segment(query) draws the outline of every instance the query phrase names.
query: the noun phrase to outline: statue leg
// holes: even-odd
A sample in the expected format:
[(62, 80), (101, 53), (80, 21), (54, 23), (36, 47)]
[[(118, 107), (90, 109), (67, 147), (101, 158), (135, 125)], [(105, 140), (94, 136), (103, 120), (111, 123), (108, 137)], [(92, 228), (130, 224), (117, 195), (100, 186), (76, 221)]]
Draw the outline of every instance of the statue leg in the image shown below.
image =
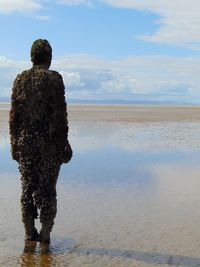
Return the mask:
[(37, 209), (34, 203), (32, 195), (32, 188), (29, 184), (24, 181), (22, 184), (22, 190), (21, 203), (22, 217), (22, 221), (24, 225), (26, 236), (26, 240), (37, 240), (39, 235), (35, 227), (35, 220), (38, 216)]
[(26, 237), (27, 240), (37, 240), (38, 236), (39, 236), (37, 231), (35, 227), (35, 219), (37, 219), (38, 215), (37, 208), (33, 199), (33, 192), (37, 183), (37, 181), (36, 168), (34, 164), (34, 160), (27, 158), (23, 157), (25, 158), (20, 158), (19, 170), (22, 176), (21, 175), (22, 188), (21, 203), (22, 217), (22, 221), (24, 225)]
[(44, 243), (49, 243), (50, 241), (50, 234), (53, 228), (54, 222), (54, 220), (56, 216), (57, 210), (56, 185), (59, 172), (60, 168), (60, 164), (57, 163), (53, 161), (43, 162), (43, 166), (40, 179), (40, 188), (39, 192), (35, 196), (36, 205), (40, 208), (40, 221), (42, 225), (42, 228), (41, 228), (39, 240)]
[(54, 220), (56, 216), (57, 210), (57, 206), (56, 191), (52, 189), (51, 190), (51, 195), (47, 196), (49, 197), (44, 197), (44, 200), (45, 202), (43, 206), (42, 204), (40, 216), (40, 221), (42, 225), (42, 227), (40, 233), (40, 241), (45, 243), (49, 243), (50, 241), (50, 234), (53, 228), (54, 222)]

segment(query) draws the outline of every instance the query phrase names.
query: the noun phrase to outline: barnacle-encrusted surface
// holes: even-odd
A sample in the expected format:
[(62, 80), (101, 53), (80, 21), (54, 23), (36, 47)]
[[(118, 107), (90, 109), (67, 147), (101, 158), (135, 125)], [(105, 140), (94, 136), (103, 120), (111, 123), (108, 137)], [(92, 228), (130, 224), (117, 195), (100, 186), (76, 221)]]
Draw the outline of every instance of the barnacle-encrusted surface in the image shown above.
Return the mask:
[(14, 82), (12, 94), (12, 102), (10, 114), (10, 125), (11, 147), (13, 159), (19, 161), (19, 169), (22, 176), (22, 196), (21, 200), (22, 208), (22, 219), (24, 223), (27, 236), (31, 239), (35, 235), (34, 220), (37, 216), (37, 209), (41, 209), (40, 218), (43, 233), (41, 233), (47, 240), (49, 234), (52, 229), (56, 212), (56, 183), (61, 163), (67, 162), (71, 159), (72, 153), (71, 148), (68, 142), (68, 129), (66, 105), (64, 94), (64, 86), (62, 76), (57, 72), (48, 70), (40, 66), (34, 66), (30, 69), (25, 71), (18, 75)]
[(10, 114), (10, 129), (12, 149), (14, 159), (19, 160), (19, 156), (26, 157), (39, 151), (42, 153), (46, 153), (59, 159), (61, 163), (67, 161), (69, 156), (66, 150), (68, 146), (68, 126), (67, 121), (66, 104), (64, 96), (64, 87), (61, 75), (55, 71), (51, 71), (38, 67), (34, 67), (29, 70), (22, 72), (22, 74), (18, 75), (14, 83), (12, 97), (12, 106)]
[(32, 61), (34, 65), (39, 65), (41, 63), (48, 63), (50, 64), (52, 57), (52, 49), (49, 43), (46, 39), (39, 39), (34, 42), (33, 42), (30, 53), (31, 57), (31, 61)]

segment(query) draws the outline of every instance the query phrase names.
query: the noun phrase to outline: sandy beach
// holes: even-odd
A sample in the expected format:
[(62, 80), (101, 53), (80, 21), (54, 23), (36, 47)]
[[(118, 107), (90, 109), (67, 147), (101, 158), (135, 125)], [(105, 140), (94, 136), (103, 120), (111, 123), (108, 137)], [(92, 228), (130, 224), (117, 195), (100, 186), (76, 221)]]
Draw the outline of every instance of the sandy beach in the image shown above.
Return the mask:
[(0, 209), (2, 216), (0, 226), (1, 235), (0, 240), (0, 266), (30, 266), (113, 267), (180, 266), (191, 267), (200, 266), (200, 193), (199, 189), (200, 185), (200, 107), (194, 106), (157, 106), (105, 105), (68, 105), (69, 121), (69, 138), (74, 151), (73, 161), (62, 167), (57, 186), (58, 200), (58, 212), (52, 235), (52, 241), (50, 247), (35, 245), (24, 246), (24, 230), (21, 222), (20, 199), (20, 177), (17, 169), (17, 165), (10, 157), (8, 126), (8, 119), (9, 105), (0, 103), (0, 177), (1, 181), (0, 194), (1, 198)]
[(145, 122), (174, 121), (200, 120), (200, 106), (160, 106), (138, 105), (69, 105), (69, 114), (72, 120), (89, 120), (108, 121), (131, 122), (136, 122), (140, 123)]
[[(191, 106), (159, 105), (119, 105), (111, 104), (113, 105), (105, 104), (98, 105), (92, 104), (68, 104), (69, 119), (73, 121), (76, 120), (86, 121), (84, 120), (93, 121), (91, 120), (100, 121), (108, 121), (131, 122), (136, 122), (140, 123), (145, 122), (174, 121), (189, 121), (200, 120), (200, 106)], [(10, 109), (10, 103), (4, 102), (0, 102), (0, 111), (5, 110), (5, 111)]]

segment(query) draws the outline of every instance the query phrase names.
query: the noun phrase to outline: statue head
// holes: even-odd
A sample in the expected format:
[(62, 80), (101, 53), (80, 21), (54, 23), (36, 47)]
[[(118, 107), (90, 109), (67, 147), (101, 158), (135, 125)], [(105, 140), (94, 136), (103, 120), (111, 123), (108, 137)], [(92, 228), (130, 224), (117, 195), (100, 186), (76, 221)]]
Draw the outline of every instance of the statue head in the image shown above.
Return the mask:
[(48, 41), (44, 39), (39, 39), (35, 41), (34, 41), (32, 45), (30, 53), (31, 57), (31, 60), (33, 64), (33, 66), (40, 65), (44, 65), (48, 68), (50, 67), (52, 56), (52, 49)]

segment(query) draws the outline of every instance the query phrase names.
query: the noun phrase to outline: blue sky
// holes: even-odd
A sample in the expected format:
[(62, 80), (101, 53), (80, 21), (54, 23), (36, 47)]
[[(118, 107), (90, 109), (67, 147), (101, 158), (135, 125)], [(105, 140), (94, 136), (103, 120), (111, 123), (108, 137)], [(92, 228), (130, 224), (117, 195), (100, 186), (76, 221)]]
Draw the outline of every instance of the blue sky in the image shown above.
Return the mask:
[(53, 60), (51, 68), (59, 71), (63, 76), (66, 88), (66, 95), (69, 100), (78, 99), (82, 100), (115, 101), (125, 100), (134, 101), (147, 101), (191, 103), (200, 103), (200, 20), (199, 16), (200, 2), (196, 0), (187, 1), (183, 0), (175, 0), (171, 1), (163, 0), (90, 0), (16, 0), (0, 0), (0, 9), (1, 40), (0, 47), (0, 100), (9, 99), (13, 80), (18, 73), (27, 68), (31, 67), (29, 56), (30, 46), (35, 39), (44, 38), (49, 40), (53, 48)]

